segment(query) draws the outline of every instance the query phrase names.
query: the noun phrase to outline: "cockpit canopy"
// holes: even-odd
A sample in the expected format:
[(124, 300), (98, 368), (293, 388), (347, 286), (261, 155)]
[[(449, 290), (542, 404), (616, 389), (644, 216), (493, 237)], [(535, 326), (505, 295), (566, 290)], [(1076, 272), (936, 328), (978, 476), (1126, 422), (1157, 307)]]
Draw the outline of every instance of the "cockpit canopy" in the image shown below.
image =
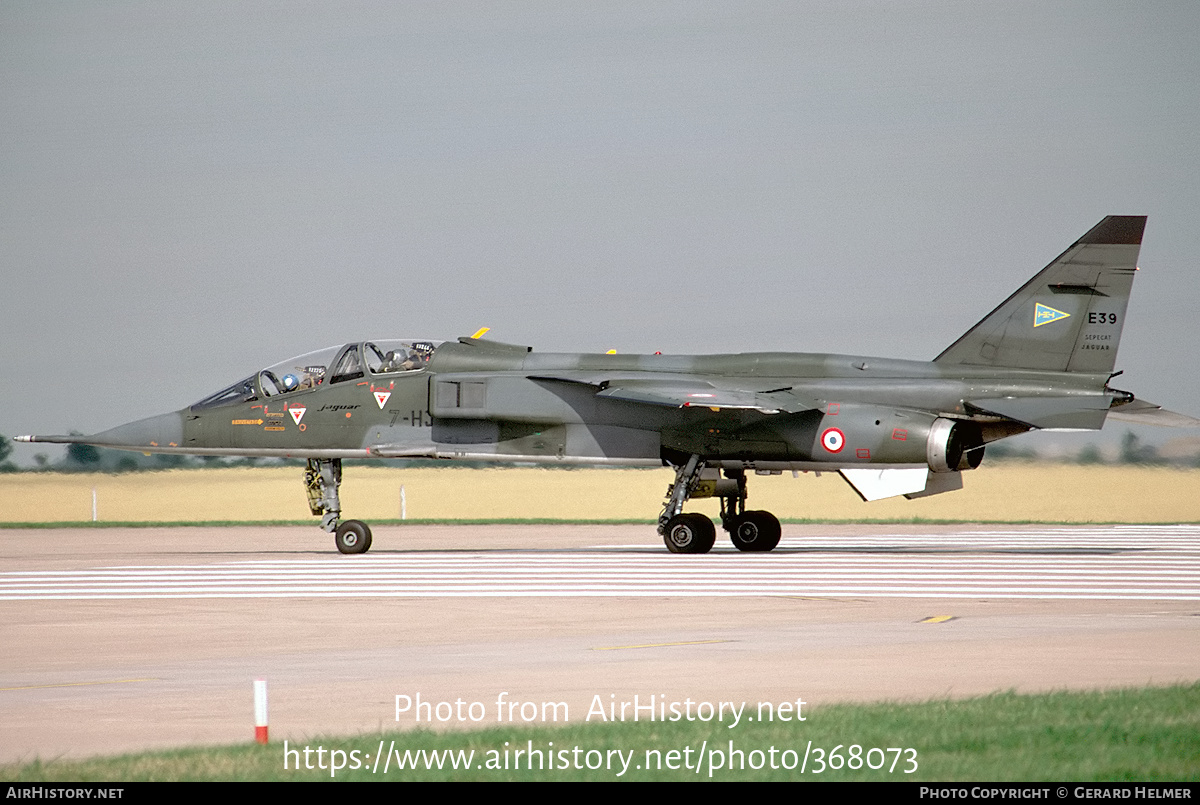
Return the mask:
[(366, 377), (406, 374), (423, 371), (442, 342), (416, 340), (380, 340), (347, 344), (323, 349), (292, 358), (261, 370), (255, 374), (203, 399), (190, 407), (194, 411), (270, 398)]

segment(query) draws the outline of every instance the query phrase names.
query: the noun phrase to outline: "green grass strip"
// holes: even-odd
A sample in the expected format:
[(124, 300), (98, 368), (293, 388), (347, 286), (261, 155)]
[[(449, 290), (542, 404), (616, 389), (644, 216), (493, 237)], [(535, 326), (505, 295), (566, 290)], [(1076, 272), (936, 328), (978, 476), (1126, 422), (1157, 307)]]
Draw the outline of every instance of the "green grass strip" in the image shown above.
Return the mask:
[[(1022, 695), (1003, 693), (973, 699), (909, 704), (832, 705), (804, 708), (805, 721), (745, 721), (733, 728), (713, 721), (583, 723), (584, 714), (572, 713), (570, 725), (435, 733), (426, 730), (345, 737), (317, 737), (288, 742), (290, 769), (284, 770), (284, 743), (179, 750), (82, 761), (50, 760), (0, 768), (0, 779), (7, 781), (364, 780), (670, 780), (703, 779), (738, 780), (1053, 781), (1200, 781), (1200, 683), (1175, 687)], [(382, 759), (373, 771), (381, 740), (391, 764), (386, 776)], [(341, 752), (342, 770), (331, 771), (332, 749)], [(756, 702), (748, 702), (744, 716), (755, 715)], [(630, 759), (627, 771), (619, 775), (624, 764), (615, 751)], [(396, 751), (409, 768), (397, 769), (397, 755)]]

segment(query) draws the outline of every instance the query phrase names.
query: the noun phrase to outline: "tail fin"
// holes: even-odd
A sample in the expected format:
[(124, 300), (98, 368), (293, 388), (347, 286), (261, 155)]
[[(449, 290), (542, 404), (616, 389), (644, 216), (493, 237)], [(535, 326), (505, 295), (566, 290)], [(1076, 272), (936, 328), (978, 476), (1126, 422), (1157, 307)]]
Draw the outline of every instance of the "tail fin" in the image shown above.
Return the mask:
[(1112, 373), (1147, 216), (1108, 216), (933, 360), (943, 363), (1100, 374)]

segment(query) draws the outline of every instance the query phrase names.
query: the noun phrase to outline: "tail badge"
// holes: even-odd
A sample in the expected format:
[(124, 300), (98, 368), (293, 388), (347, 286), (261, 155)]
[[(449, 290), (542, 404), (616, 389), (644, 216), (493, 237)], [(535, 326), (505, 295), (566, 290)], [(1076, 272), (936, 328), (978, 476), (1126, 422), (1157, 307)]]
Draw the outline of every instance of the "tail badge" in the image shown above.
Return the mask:
[(1034, 327), (1038, 327), (1053, 322), (1070, 317), (1071, 314), (1065, 312), (1048, 306), (1041, 303), (1035, 303), (1034, 320)]

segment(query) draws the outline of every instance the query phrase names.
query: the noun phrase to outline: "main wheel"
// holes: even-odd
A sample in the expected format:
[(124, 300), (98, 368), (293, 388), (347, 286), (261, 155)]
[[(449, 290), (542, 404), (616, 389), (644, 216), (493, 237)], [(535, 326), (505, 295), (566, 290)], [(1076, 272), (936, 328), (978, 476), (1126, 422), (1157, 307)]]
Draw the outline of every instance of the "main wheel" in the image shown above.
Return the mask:
[(748, 511), (732, 519), (729, 531), (731, 541), (738, 550), (749, 552), (767, 552), (772, 550), (778, 545), (781, 535), (781, 527), (777, 518), (768, 511)]
[(686, 513), (677, 515), (668, 520), (664, 535), (664, 542), (669, 551), (676, 553), (708, 553), (715, 543), (715, 528), (711, 519), (699, 513)]
[(367, 552), (372, 545), (372, 535), (369, 526), (365, 523), (355, 520), (349, 520), (340, 524), (335, 533), (335, 543), (339, 552), (345, 554), (355, 554)]

